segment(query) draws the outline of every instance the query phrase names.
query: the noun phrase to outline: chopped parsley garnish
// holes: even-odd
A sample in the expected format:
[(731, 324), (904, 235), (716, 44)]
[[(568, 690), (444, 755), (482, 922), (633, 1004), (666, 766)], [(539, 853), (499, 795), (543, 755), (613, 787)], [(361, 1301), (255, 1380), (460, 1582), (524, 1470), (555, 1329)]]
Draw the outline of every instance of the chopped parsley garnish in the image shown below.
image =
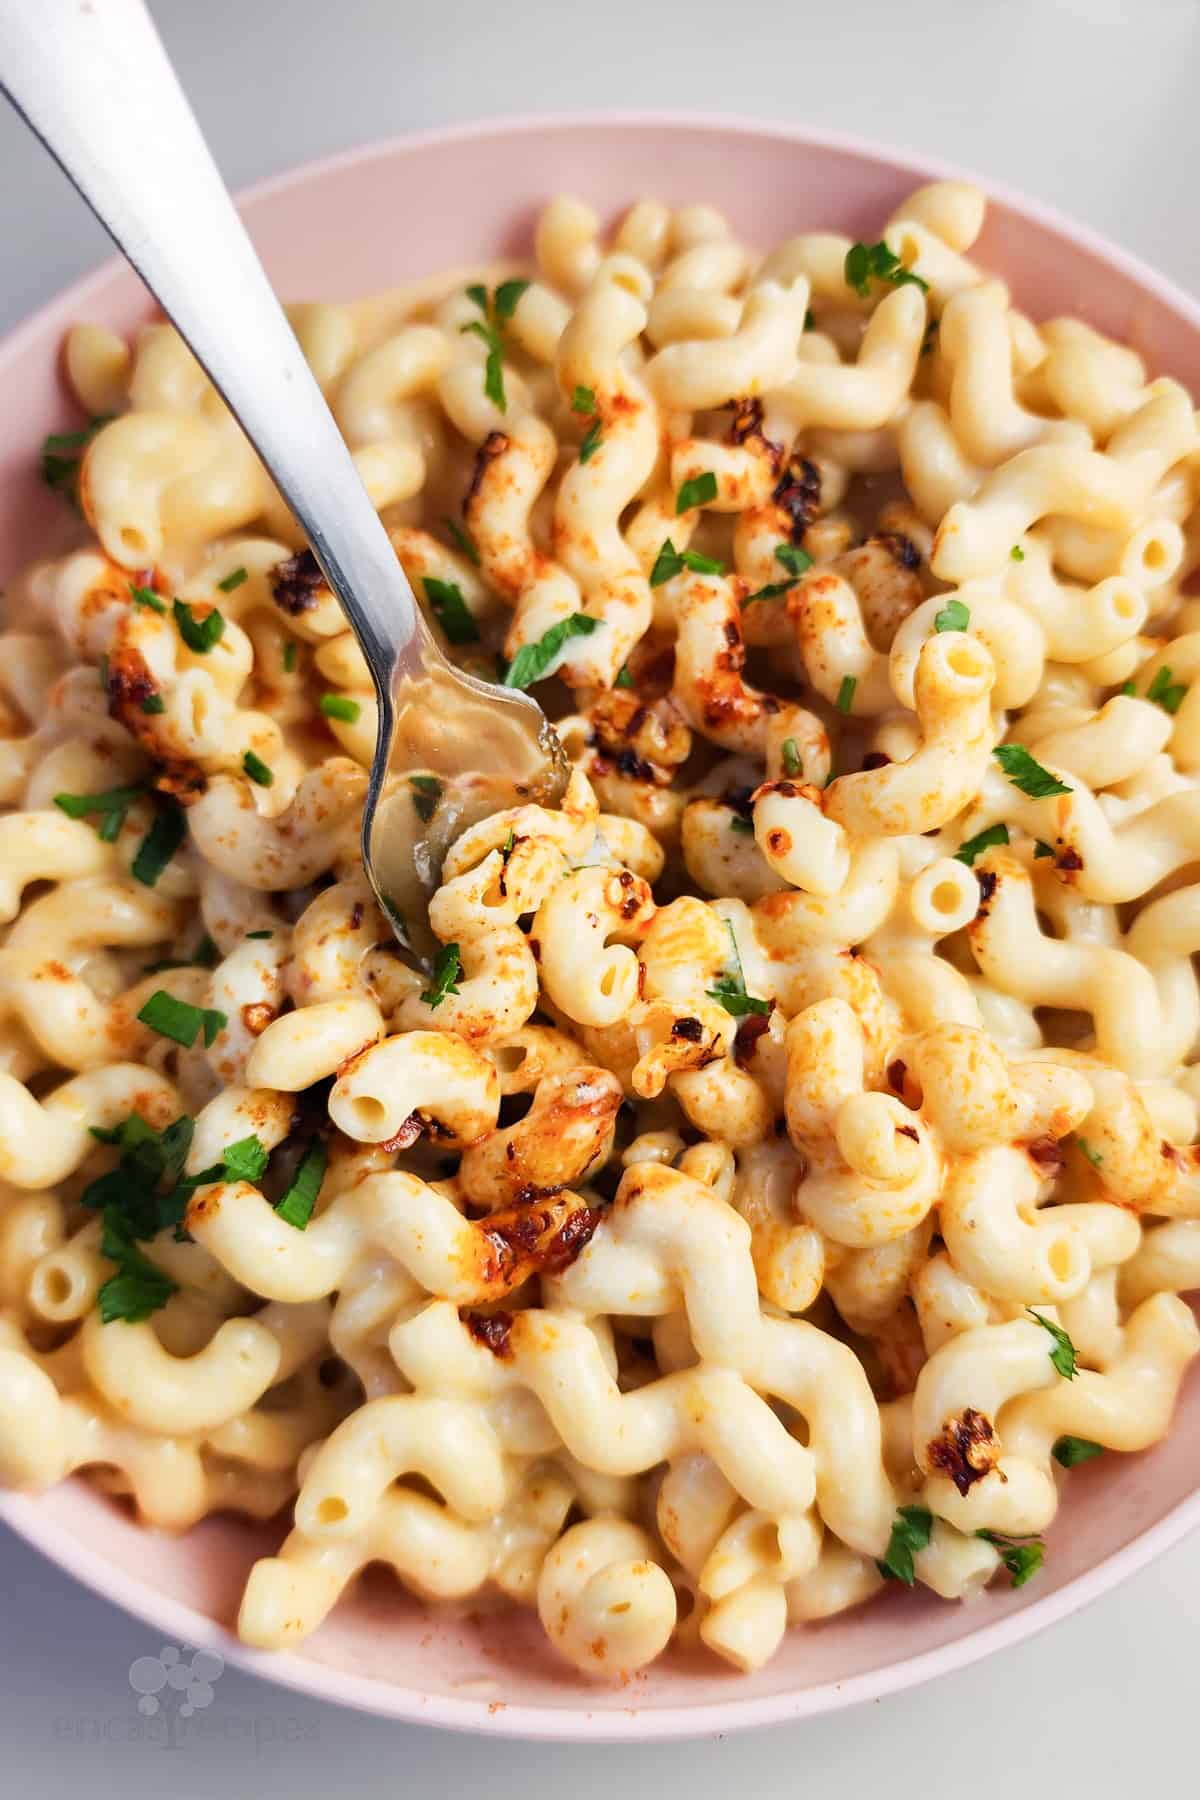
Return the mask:
[(849, 714), (852, 706), (858, 678), (851, 676), (844, 676), (841, 682), (836, 701), (836, 709), (843, 714)]
[(488, 309), (488, 292), (485, 284), (477, 283), (466, 286), (467, 295), (479, 309), (486, 313)]
[(140, 703), (140, 711), (145, 715), (158, 715), (165, 713), (165, 702), (160, 694), (152, 693), (145, 696)]
[(528, 279), (509, 279), (495, 289), (494, 303), (497, 316), (505, 320), (511, 319), (522, 296), (531, 284)]
[(225, 1148), (222, 1158), (224, 1179), (231, 1181), (241, 1180), (249, 1182), (257, 1182), (265, 1171), (269, 1159), (267, 1151), (254, 1133)]
[(242, 763), (243, 771), (252, 782), (263, 787), (270, 787), (274, 781), (274, 771), (254, 752), (248, 749), (243, 756)]
[(1099, 1168), (1103, 1162), (1103, 1153), (1096, 1150), (1086, 1139), (1077, 1136), (1075, 1141), (1078, 1148), (1083, 1155), (1094, 1167)]
[(210, 1048), (228, 1023), (227, 1015), (215, 1009), (201, 1008), (176, 998), (164, 990), (158, 990), (150, 996), (137, 1015), (138, 1020), (156, 1032), (190, 1050), (198, 1037), (202, 1030), (205, 1047)]
[(1122, 685), (1119, 690), (1120, 695), (1127, 697), (1136, 697), (1136, 684), (1133, 678), (1128, 678)]
[(914, 1556), (929, 1545), (932, 1529), (932, 1513), (920, 1505), (908, 1505), (898, 1509), (884, 1557), (877, 1561), (877, 1568), (884, 1579), (896, 1579), (911, 1588), (915, 1582)]
[(970, 620), (969, 608), (960, 600), (954, 599), (936, 613), (934, 620), (934, 629), (936, 633), (952, 631), (967, 631)]
[(175, 968), (193, 967), (214, 968), (220, 959), (220, 955), (217, 945), (207, 931), (202, 934), (190, 955), (181, 957), (167, 957), (145, 966), (142, 971), (143, 976)]
[(132, 583), (129, 586), (130, 595), (135, 604), (149, 609), (161, 615), (165, 615), (167, 610), (165, 601), (152, 590)]
[(1002, 744), (994, 748), (993, 753), (1011, 783), (1030, 798), (1039, 799), (1072, 793), (1073, 789), (1060, 781), (1044, 767), (1022, 745)]
[(742, 602), (743, 608), (758, 601), (778, 598), (786, 594), (797, 585), (797, 578), (791, 578), (774, 583), (770, 583), (749, 595)]
[(679, 489), (676, 500), (675, 512), (678, 516), (694, 508), (709, 504), (716, 499), (718, 491), (716, 476), (709, 470), (684, 482)]
[(928, 283), (913, 272), (904, 267), (900, 259), (882, 240), (872, 245), (856, 242), (846, 254), (844, 261), (844, 276), (847, 284), (862, 298), (869, 298), (871, 279), (887, 282), (894, 286), (909, 284), (916, 285), (924, 292), (928, 292)]
[(319, 1138), (312, 1138), (286, 1191), (274, 1209), (279, 1217), (298, 1230), (304, 1230), (310, 1219), (324, 1179), (328, 1152), (324, 1141)]
[(143, 1320), (162, 1307), (176, 1290), (176, 1283), (137, 1249), (138, 1242), (152, 1239), (165, 1229), (174, 1225), (177, 1237), (188, 1202), (197, 1187), (223, 1178), (229, 1171), (230, 1157), (240, 1167), (250, 1165), (257, 1139), (247, 1139), (227, 1150), (221, 1164), (184, 1179), (181, 1173), (194, 1136), (194, 1121), (184, 1114), (159, 1133), (134, 1113), (112, 1129), (92, 1127), (92, 1135), (100, 1142), (116, 1147), (120, 1153), (118, 1166), (91, 1182), (80, 1197), (85, 1206), (102, 1214), (101, 1252), (116, 1265), (116, 1273), (101, 1286), (98, 1298), (102, 1322)]
[(1025, 554), (1022, 548), (1019, 544), (1014, 544), (1010, 550), (1010, 559), (1019, 563), (1025, 561)]
[(707, 997), (716, 1001), (733, 1017), (743, 1017), (749, 1014), (769, 1015), (772, 1009), (772, 1001), (750, 995), (746, 989), (744, 971), (732, 923), (726, 919), (726, 929), (731, 943), (733, 971), (718, 978), (714, 989), (706, 991)]
[(319, 709), (325, 717), (347, 723), (354, 723), (359, 717), (361, 710), (360, 704), (347, 696), (330, 693), (325, 693), (319, 699)]
[(1054, 1458), (1062, 1467), (1069, 1469), (1096, 1458), (1104, 1453), (1104, 1447), (1097, 1442), (1074, 1436), (1067, 1435), (1059, 1438), (1053, 1446), (1052, 1453)]
[(478, 641), (481, 634), (457, 584), (432, 577), (424, 577), (423, 584), (426, 595), (448, 641), (454, 646)]
[(802, 774), (802, 759), (796, 741), (794, 737), (789, 737), (782, 741), (781, 756), (784, 773), (789, 777), (795, 777)]
[(488, 349), (485, 365), (484, 393), (496, 406), (501, 413), (506, 413), (507, 406), (503, 375), (503, 343), (495, 329), (478, 321), (474, 321), (459, 328), (461, 333), (471, 333), (480, 337)]
[(459, 944), (453, 942), (447, 944), (440, 950), (436, 959), (431, 986), (420, 994), (420, 999), (432, 1009), (436, 1009), (448, 995), (457, 995), (460, 991), (457, 983), (462, 973), (462, 967)]
[(1077, 1372), (1077, 1353), (1070, 1337), (1062, 1327), (1049, 1320), (1032, 1308), (1026, 1307), (1028, 1315), (1044, 1328), (1053, 1340), (1053, 1347), (1049, 1353), (1051, 1362), (1058, 1373), (1067, 1380), (1074, 1379)]
[(248, 579), (248, 573), (245, 567), (238, 567), (217, 583), (218, 589), (225, 593), (232, 593)]
[(122, 830), (129, 807), (147, 791), (141, 785), (115, 788), (91, 795), (56, 794), (53, 803), (71, 819), (80, 819), (99, 814), (98, 834), (102, 841), (110, 843), (117, 839)]
[(413, 808), (422, 823), (428, 823), (434, 815), (443, 792), (443, 784), (435, 775), (410, 775), (409, 780)]
[(634, 687), (634, 681), (627, 665), (623, 665), (614, 679), (614, 688), (630, 689)]
[(153, 887), (186, 837), (186, 819), (183, 809), (172, 799), (164, 797), (157, 818), (139, 847), (131, 866), (131, 873), (134, 879), (146, 886)]
[(40, 462), (42, 479), (49, 487), (62, 494), (77, 511), (79, 507), (78, 480), (82, 454), (98, 431), (110, 421), (111, 415), (93, 417), (85, 428), (71, 432), (50, 434), (43, 439)]
[(272, 939), (274, 935), (273, 930), (257, 930), (246, 934), (247, 940), (261, 940)]
[(1034, 860), (1049, 858), (1053, 858), (1055, 853), (1052, 846), (1039, 839), (1035, 841)]
[(594, 391), (590, 388), (582, 385), (576, 385), (571, 402), (571, 411), (586, 416), (592, 414), (596, 411), (596, 400)]
[(754, 826), (751, 820), (734, 813), (731, 817), (729, 823), (730, 830), (738, 834), (754, 836)]
[(282, 660), (283, 669), (287, 673), (293, 673), (296, 666), (297, 646), (294, 640), (289, 640), (283, 645)]
[(480, 560), (479, 551), (473, 540), (463, 526), (451, 517), (447, 516), (443, 518), (443, 523), (459, 551), (478, 567)]
[(1145, 695), (1147, 701), (1157, 704), (1170, 715), (1176, 714), (1188, 691), (1187, 684), (1172, 684), (1170, 667), (1162, 666), (1156, 673)]
[(786, 542), (782, 542), (776, 545), (774, 553), (776, 560), (794, 577), (802, 576), (812, 565), (813, 557), (801, 547)]
[(723, 564), (698, 552), (688, 549), (677, 551), (671, 539), (667, 538), (661, 546), (650, 574), (650, 585), (655, 588), (675, 577), (685, 568), (695, 573), (719, 575), (725, 573)]
[(1012, 1588), (1020, 1588), (1042, 1568), (1045, 1558), (1045, 1547), (1040, 1539), (1017, 1540), (982, 1528), (975, 1533), (977, 1537), (991, 1543), (999, 1552), (1001, 1561), (1010, 1574)]
[(954, 858), (971, 868), (978, 856), (991, 847), (1009, 844), (1010, 838), (1007, 826), (1003, 822), (988, 828), (962, 843)]
[(222, 637), (225, 629), (225, 619), (219, 610), (213, 609), (201, 618), (196, 617), (190, 604), (175, 599), (173, 603), (173, 614), (182, 639), (189, 649), (198, 654), (207, 654)]
[(602, 442), (600, 421), (596, 420), (589, 429), (579, 447), (578, 459), (581, 464), (586, 464), (600, 447)]
[(575, 613), (553, 625), (537, 641), (520, 647), (503, 677), (503, 685), (524, 690), (548, 674), (567, 641), (575, 637), (591, 635), (599, 626), (600, 621), (591, 615)]
[(805, 313), (802, 330), (806, 332), (814, 330), (816, 325), (815, 314), (811, 308), (807, 308)]

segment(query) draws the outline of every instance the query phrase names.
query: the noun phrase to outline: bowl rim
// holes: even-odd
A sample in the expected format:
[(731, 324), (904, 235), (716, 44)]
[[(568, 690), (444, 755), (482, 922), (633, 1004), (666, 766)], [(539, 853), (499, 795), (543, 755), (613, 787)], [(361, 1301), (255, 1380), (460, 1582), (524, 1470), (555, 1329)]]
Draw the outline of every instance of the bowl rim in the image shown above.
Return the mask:
[[(255, 1651), (197, 1608), (152, 1589), (136, 1575), (120, 1571), (41, 1508), (40, 1496), (0, 1491), (0, 1519), (26, 1543), (103, 1599), (182, 1644), (214, 1651), (233, 1667), (295, 1692), (401, 1722), (528, 1740), (608, 1742), (680, 1739), (789, 1723), (896, 1693), (972, 1664), (1036, 1634), (1094, 1601), (1200, 1527), (1200, 1485), (1155, 1523), (1054, 1592), (948, 1643), (859, 1674), (788, 1693), (652, 1707), (590, 1708), (583, 1702), (558, 1707), (429, 1694), (337, 1668), (297, 1653)], [(238, 208), (253, 207), (323, 176), (411, 152), (500, 135), (520, 136), (573, 128), (735, 135), (800, 148), (828, 149), (880, 162), (919, 180), (970, 181), (1007, 209), (1055, 233), (1150, 290), (1200, 333), (1200, 304), (1170, 278), (1094, 229), (1004, 183), (918, 151), (896, 149), (868, 137), (783, 121), (673, 109), (590, 109), (495, 116), (390, 135), (300, 163), (237, 190)], [(0, 372), (44, 331), (54, 313), (85, 308), (90, 294), (129, 266), (119, 254), (50, 296), (0, 338)]]

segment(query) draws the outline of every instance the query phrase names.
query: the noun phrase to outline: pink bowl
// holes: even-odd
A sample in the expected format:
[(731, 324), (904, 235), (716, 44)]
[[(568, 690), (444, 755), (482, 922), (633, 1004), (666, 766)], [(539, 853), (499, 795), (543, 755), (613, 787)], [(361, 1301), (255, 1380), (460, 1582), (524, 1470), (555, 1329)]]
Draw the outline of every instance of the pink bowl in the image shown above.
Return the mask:
[[(77, 1480), (41, 1498), (0, 1496), (0, 1519), (83, 1582), (180, 1642), (211, 1648), (253, 1672), (327, 1699), (410, 1721), (520, 1736), (615, 1741), (705, 1734), (801, 1718), (911, 1686), (1014, 1643), (1082, 1606), (1167, 1548), (1200, 1520), (1196, 1444), (1200, 1439), (1200, 1380), (1192, 1374), (1169, 1441), (1145, 1456), (1106, 1458), (1074, 1472), (1043, 1574), (1020, 1593), (998, 1588), (970, 1606), (945, 1605), (926, 1593), (896, 1594), (820, 1627), (792, 1631), (769, 1667), (752, 1677), (673, 1654), (622, 1688), (587, 1684), (546, 1650), (536, 1618), (525, 1613), (428, 1614), (382, 1574), (369, 1578), (300, 1652), (273, 1657), (242, 1649), (229, 1632), (248, 1565), (278, 1542), (282, 1530), (215, 1518), (182, 1540), (139, 1529), (115, 1506)], [(253, 189), (243, 211), (276, 287), (291, 298), (339, 298), (367, 293), (449, 265), (528, 248), (535, 211), (554, 191), (578, 192), (609, 216), (646, 192), (676, 204), (704, 199), (724, 209), (748, 241), (766, 246), (798, 230), (829, 225), (872, 240), (889, 211), (916, 183), (961, 173), (850, 141), (758, 124), (651, 115), (516, 120), (422, 134), (322, 162)], [(1200, 390), (1200, 308), (1152, 270), (1046, 208), (995, 190), (979, 259), (1007, 277), (1034, 318), (1069, 311), (1135, 346), (1152, 366)], [(62, 332), (81, 318), (128, 328), (148, 311), (144, 290), (123, 263), (112, 263), (41, 311), (0, 349), (0, 579), (62, 534), (62, 511), (36, 477), (39, 438), (71, 417), (57, 367)]]

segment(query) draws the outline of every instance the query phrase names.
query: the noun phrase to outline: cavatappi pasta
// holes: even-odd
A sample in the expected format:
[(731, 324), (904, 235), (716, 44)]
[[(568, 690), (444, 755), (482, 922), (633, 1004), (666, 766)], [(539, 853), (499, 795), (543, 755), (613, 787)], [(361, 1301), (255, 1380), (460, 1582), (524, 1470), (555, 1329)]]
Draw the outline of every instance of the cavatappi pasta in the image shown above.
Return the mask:
[[(72, 331), (66, 369), (93, 426), (46, 443), (44, 471), (87, 518), (87, 541), (12, 585), (0, 660), (0, 1006), (0, 1481), (36, 1490), (85, 1469), (153, 1526), (182, 1530), (215, 1509), (295, 1519), (275, 1554), (250, 1569), (238, 1626), (251, 1645), (290, 1646), (317, 1627), (364, 1565), (380, 1561), (429, 1601), (492, 1590), (538, 1609), (551, 1643), (581, 1671), (607, 1677), (645, 1665), (676, 1639), (753, 1670), (785, 1633), (914, 1581), (951, 1600), (1034, 1576), (1071, 1465), (1159, 1440), (1200, 1337), (1183, 1293), (1200, 1285), (1200, 885), (1200, 610), (1184, 583), (1199, 560), (1200, 435), (1189, 395), (1077, 319), (1030, 320), (970, 257), (985, 211), (974, 189), (942, 183), (914, 192), (873, 244), (805, 233), (760, 259), (708, 208), (636, 204), (606, 240), (580, 200), (546, 207), (532, 262), (461, 272), (372, 304), (296, 306), (291, 317), (408, 574), (459, 660), (539, 689), (575, 765), (560, 807), (522, 806), (470, 827), (453, 846), (429, 917), (442, 949), (433, 976), (413, 972), (363, 879), (356, 838), (376, 719), (364, 660), (273, 486), (172, 329)], [(437, 780), (415, 773), (412, 806), (436, 805)]]

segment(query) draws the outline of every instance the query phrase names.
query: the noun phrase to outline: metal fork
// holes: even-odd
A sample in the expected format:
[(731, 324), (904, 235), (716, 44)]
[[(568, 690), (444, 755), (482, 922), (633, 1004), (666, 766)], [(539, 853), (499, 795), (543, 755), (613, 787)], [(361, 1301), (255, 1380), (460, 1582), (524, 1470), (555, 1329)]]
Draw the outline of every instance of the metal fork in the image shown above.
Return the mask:
[[(526, 799), (553, 805), (564, 789), (568, 765), (558, 739), (532, 697), (477, 680), (448, 663), (431, 631), (244, 229), (145, 7), (137, 0), (0, 0), (0, 85), (157, 298), (236, 417), (300, 524), (367, 660), (378, 697), (379, 731), (361, 828), (365, 870), (399, 937), (421, 956), (432, 949), (426, 910), (449, 842), (464, 823)], [(416, 795), (403, 777), (417, 771), (440, 778), (436, 808), (427, 782)]]

